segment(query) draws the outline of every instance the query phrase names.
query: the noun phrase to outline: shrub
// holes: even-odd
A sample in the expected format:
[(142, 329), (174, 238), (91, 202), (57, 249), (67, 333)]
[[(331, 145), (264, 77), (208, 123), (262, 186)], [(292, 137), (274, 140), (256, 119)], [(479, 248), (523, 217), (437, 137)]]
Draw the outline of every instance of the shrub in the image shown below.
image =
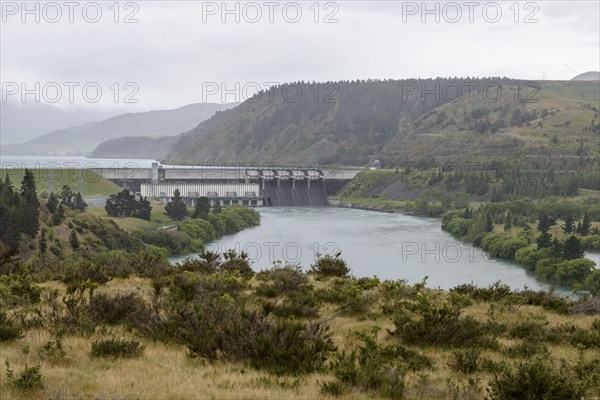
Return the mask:
[(19, 305), (24, 305), (35, 304), (39, 302), (41, 291), (39, 287), (35, 285), (31, 276), (24, 273), (14, 274), (0, 275), (0, 302), (7, 306), (11, 307)]
[[(361, 285), (361, 281), (354, 278), (346, 278), (344, 279), (336, 279), (331, 287), (320, 291), (320, 296), (326, 301), (337, 304), (341, 313), (345, 315), (360, 315), (365, 318), (377, 299), (377, 295), (373, 291), (369, 291), (364, 285)], [(367, 283), (365, 280), (362, 284)]]
[(4, 342), (16, 340), (22, 338), (24, 332), (22, 328), (15, 322), (13, 318), (8, 317), (6, 312), (0, 309), (0, 342)]
[(338, 397), (344, 394), (346, 390), (344, 386), (341, 382), (337, 381), (331, 381), (327, 382), (322, 382), (320, 385), (320, 394), (324, 396), (329, 396)]
[(548, 355), (549, 353), (547, 346), (540, 342), (522, 341), (522, 342), (509, 346), (504, 349), (504, 354), (512, 358), (520, 357), (521, 358), (530, 358), (536, 355)]
[(548, 258), (552, 256), (552, 249), (548, 248), (538, 249), (532, 246), (528, 246), (519, 249), (515, 254), (515, 261), (519, 264), (524, 265), (528, 270), (534, 271), (537, 263), (540, 259)]
[(481, 242), (482, 249), (488, 252), (493, 257), (508, 259), (514, 259), (517, 251), (522, 248), (528, 246), (527, 241), (521, 238), (512, 237), (510, 234), (488, 234)]
[(323, 256), (320, 254), (317, 255), (317, 259), (313, 265), (311, 265), (311, 272), (320, 275), (328, 277), (330, 276), (345, 277), (351, 272), (347, 265), (346, 261), (340, 258), (341, 252), (334, 256), (328, 255)]
[(94, 342), (92, 344), (90, 356), (95, 357), (129, 358), (136, 357), (142, 354), (143, 350), (143, 346), (137, 341), (121, 339), (107, 339)]
[(60, 337), (54, 340), (47, 341), (44, 345), (39, 348), (39, 354), (40, 358), (50, 360), (55, 362), (59, 361), (63, 361), (67, 359), (67, 355), (62, 342), (62, 340)]
[(545, 328), (548, 324), (548, 322), (543, 323), (530, 320), (526, 320), (515, 324), (509, 329), (509, 338), (524, 339), (534, 342), (537, 341), (544, 341), (547, 337), (546, 329)]
[(319, 313), (319, 307), (320, 303), (312, 287), (306, 287), (303, 289), (297, 290), (287, 293), (281, 302), (268, 306), (273, 314), (280, 317), (313, 318), (318, 317)]
[(564, 364), (557, 368), (548, 358), (537, 357), (530, 361), (519, 363), (516, 369), (507, 369), (494, 376), (491, 382), (488, 391), (491, 400), (536, 399), (554, 400), (579, 399), (583, 397), (585, 393), (575, 376)]
[(264, 369), (276, 374), (298, 374), (309, 373), (320, 370), (323, 366), (330, 352), (335, 351), (328, 326), (323, 324), (317, 323), (304, 324), (296, 321), (279, 321), (271, 324), (258, 325), (261, 329), (253, 340), (247, 342), (246, 356), (252, 366), (259, 369)]
[(220, 270), (224, 271), (233, 272), (237, 272), (243, 277), (249, 279), (254, 275), (254, 271), (252, 269), (248, 260), (249, 258), (248, 254), (244, 252), (238, 254), (234, 250), (230, 250), (225, 252), (223, 256), (225, 260), (220, 266)]
[(88, 308), (90, 317), (97, 323), (104, 323), (110, 325), (114, 325), (125, 322), (130, 322), (136, 318), (139, 318), (148, 312), (147, 307), (143, 300), (135, 293), (119, 294), (112, 297), (102, 293), (93, 296), (90, 300)]
[(480, 323), (471, 317), (460, 317), (461, 311), (460, 299), (452, 295), (450, 299), (446, 300), (439, 306), (434, 305), (425, 294), (419, 292), (418, 302), (412, 309), (419, 316), (416, 320), (412, 314), (404, 312), (397, 313), (392, 319), (396, 329), (393, 334), (400, 336), (406, 344), (421, 344), (459, 347), (467, 344), (471, 345), (491, 345), (484, 325)]
[(372, 335), (358, 334), (365, 344), (348, 354), (343, 352), (333, 363), (332, 368), (335, 376), (342, 384), (359, 389), (366, 392), (374, 392), (383, 397), (394, 398), (401, 398), (405, 388), (405, 365), (402, 360), (390, 346), (382, 347), (376, 342)]
[(25, 390), (38, 389), (43, 387), (43, 378), (41, 374), (41, 367), (39, 364), (32, 367), (28, 367), (26, 363), (24, 369), (16, 373), (11, 369), (10, 364), (7, 359), (5, 363), (6, 367), (6, 372), (7, 380), (10, 384), (19, 389)]
[(238, 277), (222, 271), (209, 276), (197, 275), (187, 272), (177, 275), (169, 291), (167, 299), (159, 313), (163, 319), (155, 335), (169, 337), (187, 347), (190, 356), (241, 362), (279, 374), (299, 374), (321, 369), (329, 353), (335, 349), (331, 339), (328, 326), (317, 323), (304, 323), (297, 321), (274, 321), (247, 306), (247, 296), (242, 290), (243, 281)]
[(274, 294), (266, 297), (274, 297), (297, 290), (308, 284), (308, 278), (299, 265), (289, 265), (281, 266), (276, 264), (273, 268), (257, 273), (257, 280), (265, 282), (270, 282), (271, 285), (263, 284), (257, 288), (257, 293), (261, 293), (263, 291)]
[(479, 364), (479, 359), (481, 352), (481, 350), (477, 348), (471, 348), (463, 350), (457, 350), (453, 352), (453, 361), (448, 364), (452, 370), (466, 374), (471, 374), (477, 371)]

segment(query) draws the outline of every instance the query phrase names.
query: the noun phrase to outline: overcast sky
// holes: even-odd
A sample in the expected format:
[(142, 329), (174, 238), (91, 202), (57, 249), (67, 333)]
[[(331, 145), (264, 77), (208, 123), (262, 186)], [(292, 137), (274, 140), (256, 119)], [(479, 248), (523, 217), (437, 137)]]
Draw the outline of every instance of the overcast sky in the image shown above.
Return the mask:
[[(230, 102), (243, 99), (257, 87), (264, 87), (271, 82), (308, 81), (378, 78), (409, 78), (445, 76), (509, 76), (514, 78), (567, 80), (580, 73), (600, 69), (600, 7), (598, 1), (574, 2), (520, 2), (517, 14), (512, 2), (497, 2), (503, 14), (497, 19), (496, 5), (470, 7), (464, 2), (438, 3), (439, 13), (423, 15), (420, 2), (368, 2), (350, 1), (320, 2), (316, 8), (313, 1), (301, 3), (302, 16), (297, 17), (295, 4), (282, 1), (272, 6), (260, 1), (248, 6), (243, 2), (228, 2), (229, 9), (238, 8), (239, 14), (222, 15), (222, 2), (165, 2), (151, 1), (121, 2), (116, 24), (113, 1), (102, 3), (102, 15), (96, 23), (88, 22), (96, 18), (94, 5), (88, 6), (84, 19), (83, 1), (73, 9), (73, 24), (69, 20), (69, 8), (58, 1), (62, 16), (57, 20), (56, 8), (39, 4), (39, 23), (35, 21), (36, 14), (24, 14), (20, 2), (2, 2), (0, 73), (3, 87), (12, 90), (11, 81), (32, 88), (37, 81), (42, 86), (56, 81), (64, 90), (57, 105), (68, 108), (68, 88), (63, 82), (77, 82), (80, 86), (74, 88), (74, 104), (78, 106), (118, 108), (130, 111), (177, 107), (194, 102)], [(81, 86), (94, 81), (103, 91), (98, 103), (93, 104), (83, 98)], [(55, 99), (50, 85), (40, 101)], [(114, 100), (116, 81), (120, 89), (116, 104)], [(124, 103), (127, 94), (139, 103)], [(123, 23), (127, 15), (138, 22)], [(31, 2), (27, 5), (33, 10), (37, 3)], [(433, 10), (437, 3), (429, 2), (428, 6)], [(224, 87), (232, 92), (225, 98)], [(269, 23), (270, 10), (274, 21)], [(257, 8), (263, 14), (258, 19)]]

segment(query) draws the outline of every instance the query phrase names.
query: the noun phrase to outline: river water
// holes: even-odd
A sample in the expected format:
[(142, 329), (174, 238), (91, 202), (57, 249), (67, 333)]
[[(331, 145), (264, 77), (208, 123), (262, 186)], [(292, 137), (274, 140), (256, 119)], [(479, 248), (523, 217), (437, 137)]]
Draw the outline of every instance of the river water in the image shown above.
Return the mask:
[[(487, 286), (499, 280), (515, 289), (521, 289), (525, 286), (537, 290), (548, 290), (550, 285), (540, 281), (520, 266), (504, 260), (491, 259), (480, 249), (459, 241), (441, 229), (441, 220), (435, 219), (342, 208), (289, 207), (285, 208), (259, 208), (262, 219), (261, 225), (223, 238), (206, 246), (210, 250), (223, 252), (228, 249), (243, 250), (249, 254), (255, 271), (271, 267), (274, 261), (298, 263), (307, 270), (313, 262), (317, 253), (334, 254), (340, 251), (356, 277), (377, 276), (383, 279), (405, 279), (412, 283), (419, 282), (428, 275), (428, 286), (448, 289), (462, 283), (473, 283), (479, 286)], [(99, 159), (65, 156), (1, 156), (1, 168), (149, 168), (154, 160)], [(586, 256), (600, 265), (600, 253), (587, 253)], [(557, 292), (567, 294), (570, 290), (558, 287)], [(183, 260), (186, 255), (170, 259), (175, 262)]]
[[(207, 245), (208, 250), (223, 252), (228, 249), (243, 250), (249, 254), (255, 271), (271, 267), (276, 260), (292, 263), (298, 263), (307, 270), (313, 262), (317, 253), (334, 254), (341, 251), (353, 274), (358, 277), (376, 276), (383, 279), (405, 279), (414, 284), (428, 276), (427, 286), (448, 289), (463, 283), (473, 283), (479, 286), (488, 286), (499, 280), (515, 289), (522, 289), (526, 286), (535, 290), (549, 290), (551, 285), (540, 281), (522, 267), (508, 261), (490, 258), (480, 249), (458, 240), (440, 229), (441, 221), (436, 219), (343, 208), (288, 207), (284, 208), (261, 208), (261, 225), (223, 238)], [(557, 292), (566, 294), (570, 291), (565, 288), (557, 288)], [(173, 257), (172, 262), (182, 261), (187, 257)], [(593, 254), (591, 258), (598, 260), (598, 254)]]

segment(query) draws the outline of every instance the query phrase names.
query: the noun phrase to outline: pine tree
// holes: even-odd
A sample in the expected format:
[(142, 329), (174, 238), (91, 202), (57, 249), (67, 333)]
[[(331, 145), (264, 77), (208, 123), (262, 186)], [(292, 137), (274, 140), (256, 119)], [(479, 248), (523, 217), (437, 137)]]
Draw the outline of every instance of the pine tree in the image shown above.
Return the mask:
[(152, 207), (150, 201), (146, 198), (140, 198), (138, 202), (137, 203), (134, 213), (133, 212), (132, 217), (134, 217), (142, 219), (149, 221), (151, 220), (151, 213)]
[(582, 258), (584, 254), (584, 251), (580, 240), (576, 236), (572, 235), (564, 242), (563, 249), (563, 254), (565, 258), (569, 260), (573, 259)]
[(47, 249), (46, 229), (42, 229), (40, 236), (39, 243), (39, 250), (41, 254), (45, 254)]
[(210, 203), (208, 198), (204, 197), (201, 197), (196, 201), (192, 218), (198, 218), (206, 220), (208, 219), (208, 217), (210, 209)]
[(74, 208), (73, 205), (73, 194), (72, 190), (68, 185), (64, 185), (61, 192), (61, 204), (68, 206), (70, 208)]
[(84, 201), (80, 192), (77, 192), (74, 196), (72, 206), (73, 209), (83, 212), (87, 209), (88, 206), (86, 202)]
[(214, 214), (218, 214), (221, 213), (222, 209), (221, 205), (219, 200), (215, 200), (215, 203), (213, 207), (213, 212)]
[(58, 200), (54, 194), (54, 192), (51, 192), (47, 201), (47, 207), (50, 212), (50, 213), (54, 214), (56, 211), (57, 206), (58, 204)]
[(53, 225), (59, 225), (64, 221), (65, 215), (65, 211), (62, 204), (60, 204), (57, 209), (53, 216), (52, 221)]
[(512, 214), (510, 210), (508, 210), (505, 217), (504, 231), (507, 232), (509, 232), (512, 228)]
[(4, 184), (5, 186), (5, 190), (9, 191), (7, 192), (11, 192), (15, 189), (14, 188), (13, 184), (8, 173), (5, 176)]
[(492, 232), (494, 228), (494, 223), (492, 215), (488, 212), (486, 215), (486, 232)]
[(552, 235), (547, 232), (549, 231), (545, 230), (538, 236), (537, 240), (537, 244), (538, 248), (548, 248), (552, 247)]
[(545, 214), (542, 214), (540, 217), (538, 227), (537, 229), (540, 231), (544, 231), (547, 230), (557, 222), (554, 219), (550, 218)]
[(555, 237), (552, 243), (552, 252), (554, 257), (560, 257), (562, 254), (562, 249), (563, 249), (562, 245), (558, 239), (556, 238)]
[(567, 215), (564, 220), (564, 224), (562, 228), (565, 233), (568, 234), (572, 233), (574, 230), (574, 219), (571, 215)]
[(181, 220), (185, 218), (187, 214), (187, 208), (182, 198), (178, 189), (176, 189), (174, 193), (174, 197), (172, 199), (165, 207), (165, 211), (168, 216), (175, 220)]
[(18, 213), (19, 227), (20, 231), (32, 237), (36, 235), (39, 228), (39, 202), (37, 198), (35, 178), (31, 170), (25, 169), (21, 187), (21, 197), (24, 202), (19, 208)]
[(25, 169), (24, 176), (22, 181), (21, 192), (22, 195), (27, 191), (31, 192), (32, 194), (36, 195), (36, 188), (35, 179), (33, 174), (31, 170), (27, 169)]
[(75, 250), (79, 248), (79, 242), (75, 231), (73, 229), (70, 234), (70, 239), (69, 237), (70, 244), (73, 250)]
[(587, 236), (589, 234), (591, 226), (591, 219), (588, 214), (587, 212), (584, 214), (582, 222), (578, 225), (577, 232), (578, 233), (583, 236)]

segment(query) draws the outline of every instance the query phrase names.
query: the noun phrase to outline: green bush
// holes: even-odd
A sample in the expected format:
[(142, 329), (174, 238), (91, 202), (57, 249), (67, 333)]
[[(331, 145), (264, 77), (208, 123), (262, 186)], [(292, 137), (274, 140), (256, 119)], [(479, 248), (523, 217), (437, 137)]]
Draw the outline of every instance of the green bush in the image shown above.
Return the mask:
[(338, 381), (329, 381), (327, 382), (322, 382), (320, 385), (320, 395), (327, 396), (338, 397), (342, 395), (346, 392), (346, 389), (342, 383)]
[(349, 276), (350, 270), (347, 266), (346, 261), (341, 258), (341, 252), (334, 256), (328, 255), (323, 256), (319, 253), (315, 262), (311, 267), (311, 272), (319, 275), (329, 277), (333, 276), (340, 277), (344, 277)]
[(591, 260), (582, 258), (566, 261), (560, 259), (550, 258), (546, 258), (537, 262), (535, 272), (541, 278), (554, 281), (562, 285), (569, 286), (576, 284), (585, 284), (586, 278), (592, 274), (594, 270), (595, 262)]
[(248, 260), (249, 258), (248, 254), (244, 252), (238, 253), (232, 250), (223, 253), (224, 261), (219, 267), (220, 271), (234, 272), (239, 273), (243, 277), (247, 279), (251, 278), (254, 274), (254, 271), (252, 269)]
[(265, 297), (274, 297), (278, 296), (301, 289), (308, 284), (308, 278), (299, 265), (289, 265), (281, 266), (276, 264), (273, 268), (257, 273), (256, 278), (263, 283), (257, 288), (257, 294), (269, 294)]
[(596, 251), (600, 250), (600, 234), (594, 234), (586, 236), (585, 236), (581, 238), (581, 244), (584, 249), (589, 250), (596, 250)]
[(0, 305), (11, 307), (22, 305), (29, 305), (38, 303), (40, 300), (41, 289), (33, 282), (32, 276), (26, 273), (12, 273), (14, 274), (0, 275)]
[(532, 246), (528, 246), (519, 249), (515, 254), (515, 261), (519, 264), (525, 266), (528, 270), (535, 271), (536, 265), (539, 260), (552, 257), (552, 249), (550, 248), (537, 249), (536, 247)]
[(62, 339), (60, 337), (56, 339), (48, 341), (43, 345), (39, 349), (39, 355), (41, 359), (49, 360), (54, 362), (58, 362), (67, 360), (67, 355), (63, 345)]
[(0, 342), (4, 342), (11, 341), (19, 339), (23, 337), (24, 332), (20, 325), (15, 322), (14, 318), (8, 317), (6, 312), (4, 310), (0, 310)]
[(516, 369), (507, 369), (494, 376), (491, 382), (488, 394), (491, 400), (537, 399), (553, 400), (576, 399), (582, 399), (585, 393), (574, 373), (564, 365), (557, 366), (545, 357), (537, 357), (530, 361), (519, 363)]
[(340, 313), (344, 315), (358, 315), (362, 317), (366, 317), (378, 298), (377, 294), (374, 290), (370, 290), (361, 285), (361, 281), (354, 278), (341, 278), (333, 281), (333, 285), (329, 288), (320, 290), (320, 297), (325, 301), (333, 303), (338, 305)]
[(472, 374), (477, 371), (479, 366), (479, 362), (481, 351), (479, 348), (473, 347), (475, 348), (471, 348), (463, 350), (455, 350), (453, 353), (453, 360), (449, 364), (450, 368), (455, 371), (460, 372), (464, 374)]
[(269, 303), (266, 310), (268, 310), (274, 315), (281, 317), (310, 318), (315, 318), (319, 316), (319, 310), (320, 302), (316, 295), (315, 291), (309, 286), (287, 293), (282, 300), (273, 304)]
[(126, 322), (131, 323), (135, 318), (139, 318), (148, 313), (147, 307), (143, 300), (135, 293), (118, 294), (112, 297), (102, 293), (98, 293), (90, 298), (88, 309), (89, 314), (93, 321), (110, 325), (114, 325)]
[(365, 342), (362, 346), (348, 354), (344, 353), (340, 354), (331, 366), (336, 378), (345, 386), (356, 388), (368, 393), (375, 393), (381, 397), (392, 398), (402, 398), (406, 384), (405, 383), (406, 365), (393, 346), (382, 347), (375, 340), (372, 335), (360, 334), (359, 337)]
[(24, 369), (15, 373), (11, 368), (8, 359), (5, 363), (7, 380), (10, 384), (19, 389), (24, 390), (38, 389), (43, 388), (43, 378), (41, 374), (41, 367), (39, 364), (32, 367), (25, 365)]
[(506, 259), (514, 259), (517, 251), (522, 248), (528, 246), (527, 241), (521, 238), (517, 238), (507, 234), (490, 234), (481, 240), (481, 248), (489, 253), (492, 257), (496, 257)]
[(138, 341), (121, 339), (105, 339), (92, 343), (90, 356), (93, 357), (127, 358), (133, 358), (141, 355), (143, 351), (143, 346)]
[(334, 350), (328, 327), (323, 324), (271, 319), (249, 306), (248, 295), (243, 290), (245, 283), (238, 275), (222, 271), (207, 276), (185, 272), (175, 276), (159, 312), (162, 320), (154, 329), (154, 336), (173, 340), (187, 347), (190, 356), (241, 362), (278, 374), (300, 374), (314, 371), (322, 368), (329, 353)]
[(530, 358), (536, 355), (548, 355), (549, 351), (547, 347), (544, 343), (538, 342), (534, 342), (525, 340), (521, 342), (508, 346), (503, 350), (504, 354), (512, 358)]
[(179, 225), (178, 229), (188, 235), (193, 239), (199, 240), (203, 243), (209, 242), (213, 240), (217, 237), (215, 228), (211, 222), (201, 219), (190, 219)]
[(399, 336), (405, 343), (417, 345), (433, 345), (455, 347), (471, 345), (489, 346), (493, 344), (488, 337), (488, 333), (486, 327), (471, 317), (461, 317), (461, 309), (460, 298), (453, 296), (446, 300), (439, 306), (432, 303), (426, 295), (421, 292), (418, 296), (418, 302), (411, 308), (414, 314), (400, 311), (391, 319), (396, 328), (393, 334)]

